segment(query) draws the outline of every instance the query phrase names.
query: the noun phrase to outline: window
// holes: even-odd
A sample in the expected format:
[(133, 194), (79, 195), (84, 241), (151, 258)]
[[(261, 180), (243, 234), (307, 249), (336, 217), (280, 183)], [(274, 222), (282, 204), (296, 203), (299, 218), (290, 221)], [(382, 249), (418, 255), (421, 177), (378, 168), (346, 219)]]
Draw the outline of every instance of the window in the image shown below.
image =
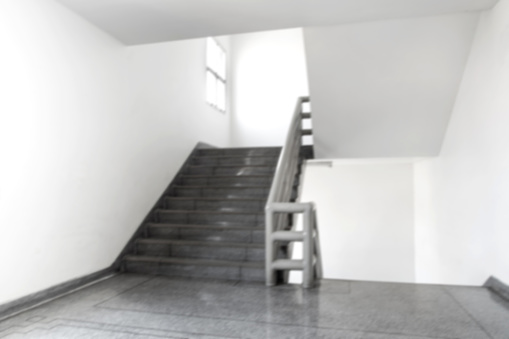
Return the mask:
[(207, 102), (214, 107), (223, 112), (226, 112), (226, 53), (214, 38), (207, 38), (206, 53), (206, 94)]

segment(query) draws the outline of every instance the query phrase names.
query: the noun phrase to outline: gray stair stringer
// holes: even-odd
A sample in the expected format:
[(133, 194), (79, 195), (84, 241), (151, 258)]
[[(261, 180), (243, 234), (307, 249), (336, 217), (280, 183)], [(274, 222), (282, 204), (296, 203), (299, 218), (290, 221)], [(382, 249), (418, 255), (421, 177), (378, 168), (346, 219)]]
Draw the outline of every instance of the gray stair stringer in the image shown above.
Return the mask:
[(265, 229), (265, 220), (264, 209), (281, 148), (210, 148), (208, 149), (195, 149), (173, 181), (145, 221), (128, 251), (123, 256), (123, 269), (128, 272), (159, 275), (249, 281), (264, 281)]

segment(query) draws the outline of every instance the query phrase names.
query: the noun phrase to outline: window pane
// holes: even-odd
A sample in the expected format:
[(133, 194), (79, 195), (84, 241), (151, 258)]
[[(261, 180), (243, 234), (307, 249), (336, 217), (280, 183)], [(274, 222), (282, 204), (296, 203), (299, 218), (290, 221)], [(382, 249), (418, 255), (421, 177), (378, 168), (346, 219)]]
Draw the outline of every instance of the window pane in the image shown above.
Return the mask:
[(219, 61), (218, 59), (219, 57), (218, 52), (218, 48), (217, 44), (215, 40), (213, 40), (212, 47), (211, 46), (213, 56), (212, 57), (212, 67), (213, 71), (217, 73)]
[(220, 110), (224, 111), (226, 110), (225, 103), (226, 105), (225, 99), (226, 101), (226, 91), (225, 84), (221, 81), (218, 79), (216, 83), (217, 85), (217, 106)]
[(213, 105), (216, 105), (216, 78), (210, 71), (206, 71), (206, 90), (207, 102)]
[(219, 58), (219, 65), (217, 73), (223, 80), (226, 80), (226, 58), (225, 53), (221, 50), (220, 49)]
[(207, 38), (206, 65), (209, 68), (215, 73), (220, 76), (224, 80), (226, 80), (226, 56), (221, 48), (213, 38)]
[(212, 38), (207, 38), (206, 49), (206, 64), (208, 68), (212, 68), (213, 70), (214, 49), (215, 42), (214, 41)]

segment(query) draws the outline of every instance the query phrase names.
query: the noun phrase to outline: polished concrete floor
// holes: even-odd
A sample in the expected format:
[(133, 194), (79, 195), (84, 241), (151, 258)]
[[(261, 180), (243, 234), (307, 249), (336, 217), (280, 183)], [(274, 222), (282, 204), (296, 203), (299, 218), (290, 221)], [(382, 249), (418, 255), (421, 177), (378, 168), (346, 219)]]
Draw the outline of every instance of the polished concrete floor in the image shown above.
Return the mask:
[(298, 286), (282, 286), (269, 289), (260, 284), (198, 280), (123, 274), (111, 278), (11, 318), (0, 323), (0, 338), (53, 338), (127, 338), (131, 339), (146, 338), (293, 338), (396, 339), (455, 338), (462, 339), (509, 338), (509, 303), (484, 288), (456, 287), (324, 280), (319, 288), (305, 291)]

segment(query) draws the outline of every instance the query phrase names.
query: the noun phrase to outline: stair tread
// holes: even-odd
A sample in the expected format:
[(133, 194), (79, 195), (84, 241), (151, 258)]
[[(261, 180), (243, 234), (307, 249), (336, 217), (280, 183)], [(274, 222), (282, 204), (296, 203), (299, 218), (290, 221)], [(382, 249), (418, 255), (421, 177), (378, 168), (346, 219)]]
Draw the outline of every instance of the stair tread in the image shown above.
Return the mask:
[(187, 240), (172, 239), (154, 238), (141, 238), (136, 240), (138, 243), (159, 244), (173, 244), (178, 245), (197, 246), (220, 247), (235, 247), (258, 248), (263, 249), (266, 245), (258, 243), (236, 242), (228, 242), (216, 240), (203, 241)]
[(257, 268), (264, 269), (264, 262), (250, 261), (232, 261), (220, 260), (198, 259), (181, 258), (173, 257), (145, 256), (130, 255), (126, 255), (123, 259), (128, 261), (143, 262), (163, 263), (172, 264), (189, 265), (212, 266), (221, 266), (240, 267)]
[(219, 230), (235, 230), (258, 231), (265, 231), (265, 227), (255, 226), (241, 226), (237, 224), (239, 226), (233, 225), (229, 225), (207, 224), (186, 224), (176, 223), (178, 224), (172, 223), (148, 223), (145, 225), (149, 227), (170, 228), (183, 228), (196, 229)]

